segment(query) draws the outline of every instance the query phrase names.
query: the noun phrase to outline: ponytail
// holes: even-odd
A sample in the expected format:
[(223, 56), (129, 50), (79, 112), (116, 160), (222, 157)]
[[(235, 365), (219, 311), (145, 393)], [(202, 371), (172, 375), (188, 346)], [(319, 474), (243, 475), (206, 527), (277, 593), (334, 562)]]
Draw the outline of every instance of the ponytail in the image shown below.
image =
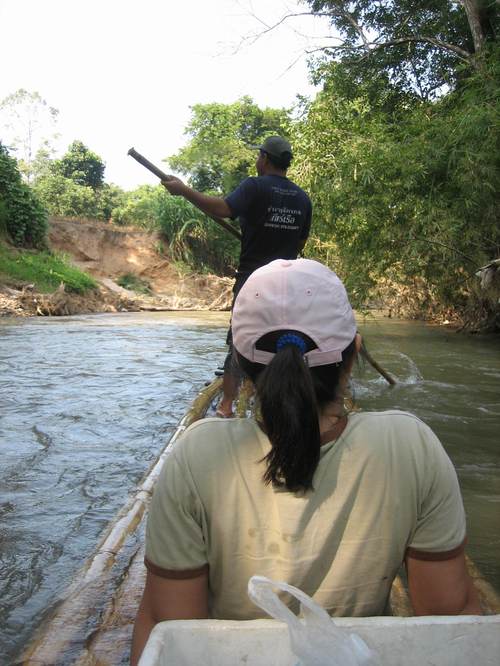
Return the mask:
[(271, 450), (265, 458), (267, 466), (263, 481), (279, 486), (284, 486), (291, 491), (312, 489), (312, 479), (319, 460), (320, 450), (320, 435), (317, 411), (317, 403), (312, 380), (309, 370), (299, 349), (292, 345), (287, 345), (275, 354), (274, 358), (261, 374), (256, 385), (264, 427), (272, 445)]
[[(264, 429), (271, 443), (271, 450), (264, 458), (267, 464), (263, 479), (265, 483), (285, 488), (291, 492), (313, 490), (313, 478), (319, 461), (321, 445), (318, 412), (328, 403), (336, 399), (344, 364), (355, 352), (355, 340), (344, 350), (342, 363), (309, 368), (301, 350), (295, 344), (288, 344), (276, 351), (276, 340), (281, 332), (274, 332), (263, 337), (257, 346), (264, 350), (276, 352), (269, 365), (253, 363), (238, 354), (239, 365), (255, 384), (261, 412)], [(308, 351), (316, 347), (314, 342), (307, 336), (301, 334)]]

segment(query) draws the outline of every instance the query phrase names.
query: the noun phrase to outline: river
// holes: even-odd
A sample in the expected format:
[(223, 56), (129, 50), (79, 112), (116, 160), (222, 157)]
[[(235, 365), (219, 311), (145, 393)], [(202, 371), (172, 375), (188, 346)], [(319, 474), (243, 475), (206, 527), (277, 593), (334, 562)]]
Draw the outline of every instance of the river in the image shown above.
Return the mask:
[[(125, 313), (40, 319), (0, 319), (0, 442), (2, 457), (0, 483), (0, 663), (8, 663), (30, 635), (43, 612), (67, 586), (71, 577), (93, 550), (102, 532), (156, 457), (192, 399), (224, 359), (227, 313)], [(399, 380), (393, 389), (369, 367), (356, 369), (354, 383), (357, 403), (365, 409), (397, 408), (412, 411), (431, 425), (443, 442), (459, 473), (468, 519), (469, 553), (489, 581), (500, 590), (500, 390), (500, 358), (498, 340), (463, 336), (415, 322), (371, 318), (358, 321), (372, 355)]]

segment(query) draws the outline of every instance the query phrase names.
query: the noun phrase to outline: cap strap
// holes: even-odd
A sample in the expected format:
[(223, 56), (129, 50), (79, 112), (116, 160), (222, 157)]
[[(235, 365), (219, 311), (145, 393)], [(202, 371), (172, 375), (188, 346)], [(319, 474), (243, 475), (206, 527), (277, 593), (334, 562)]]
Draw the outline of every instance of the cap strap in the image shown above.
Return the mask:
[(291, 333), (285, 333), (277, 340), (276, 345), (276, 351), (278, 352), (286, 346), (291, 345), (297, 346), (303, 355), (305, 354), (307, 349), (305, 341), (299, 336)]

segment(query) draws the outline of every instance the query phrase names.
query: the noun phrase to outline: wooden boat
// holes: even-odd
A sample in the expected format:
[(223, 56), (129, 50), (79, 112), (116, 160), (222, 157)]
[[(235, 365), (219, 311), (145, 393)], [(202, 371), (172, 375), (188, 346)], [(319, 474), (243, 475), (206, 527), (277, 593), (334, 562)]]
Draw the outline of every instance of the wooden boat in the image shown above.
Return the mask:
[[(204, 417), (221, 390), (221, 379), (217, 378), (201, 391), (177, 427), (162, 453), (117, 517), (111, 523), (95, 552), (75, 578), (63, 597), (42, 623), (41, 627), (16, 663), (32, 665), (48, 665), (109, 666), (128, 663), (132, 629), (144, 584), (144, 527), (146, 510), (168, 448), (192, 422)], [(469, 642), (456, 638), (467, 635), (481, 654), (481, 664), (497, 664), (500, 647), (500, 611), (500, 598), (489, 583), (484, 580), (470, 559), (468, 565), (478, 591), (486, 618), (410, 618), (411, 609), (401, 577), (396, 578), (390, 595), (394, 618), (344, 618), (339, 621), (342, 625), (351, 628), (376, 647), (380, 643), (381, 654), (390, 654), (390, 642), (400, 645), (399, 661), (386, 660), (383, 664), (471, 664)], [(256, 645), (266, 645), (267, 655), (276, 653), (275, 645), (286, 642), (282, 625), (271, 620), (244, 622), (205, 621), (161, 623), (144, 657), (144, 663), (172, 664), (176, 665), (202, 663), (222, 665), (240, 663), (235, 654), (247, 654), (247, 664), (264, 664), (270, 661), (257, 661)], [(414, 660), (413, 655), (424, 654), (416, 649), (417, 644), (430, 641), (436, 646), (441, 641), (466, 646), (451, 653), (457, 655), (453, 661), (438, 661)], [(198, 660), (188, 651), (185, 656), (192, 661), (163, 661), (162, 649), (171, 643), (173, 632), (185, 650), (193, 643), (204, 645)], [(237, 405), (236, 416), (245, 417), (250, 407), (250, 389), (243, 385)], [(232, 649), (209, 658), (209, 650), (216, 645)], [(495, 661), (487, 661), (483, 645), (495, 650)], [(287, 660), (272, 663), (295, 664)], [(252, 644), (254, 657), (248, 657)], [(220, 641), (221, 631), (225, 640)], [(197, 639), (193, 641), (193, 631)]]

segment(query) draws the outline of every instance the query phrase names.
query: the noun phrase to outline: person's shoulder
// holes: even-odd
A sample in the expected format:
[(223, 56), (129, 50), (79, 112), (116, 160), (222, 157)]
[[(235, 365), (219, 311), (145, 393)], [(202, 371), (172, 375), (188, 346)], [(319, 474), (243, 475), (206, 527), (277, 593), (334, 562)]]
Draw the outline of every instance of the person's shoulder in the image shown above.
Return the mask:
[(368, 412), (358, 412), (351, 416), (352, 426), (353, 430), (360, 429), (373, 435), (378, 434), (386, 435), (388, 439), (396, 437), (409, 443), (416, 435), (418, 439), (433, 440), (437, 439), (431, 428), (415, 414), (409, 412), (398, 410), (384, 410), (386, 411)]
[(355, 412), (352, 416), (362, 421), (377, 423), (389, 422), (394, 423), (402, 423), (406, 424), (409, 422), (415, 422), (426, 425), (421, 419), (412, 413), (400, 410), (392, 409), (394, 410), (374, 411), (365, 411)]
[(404, 467), (424, 469), (431, 461), (439, 460), (443, 453), (443, 448), (438, 438), (431, 428), (414, 414), (408, 412), (396, 410), (389, 410), (377, 412), (360, 412), (349, 416), (349, 425), (346, 429), (344, 442), (347, 449), (355, 451), (358, 458), (373, 461), (391, 460)]
[(189, 426), (184, 432), (172, 445), (167, 452), (167, 456), (172, 455), (176, 464), (187, 473), (197, 477), (206, 475), (208, 471), (219, 469), (230, 469), (225, 463), (231, 460), (250, 457), (254, 462), (262, 457), (261, 437), (258, 431), (258, 427), (253, 419), (243, 418), (232, 418), (228, 419), (208, 417), (200, 420)]
[(259, 177), (253, 176), (248, 176), (242, 180), (233, 192), (247, 197), (257, 194), (262, 185), (259, 181)]
[(256, 176), (247, 176), (240, 182), (239, 187), (251, 187), (258, 186), (259, 182), (260, 182), (262, 177)]
[(199, 451), (198, 447), (202, 446), (205, 450), (208, 446), (212, 450), (219, 448), (223, 448), (230, 444), (238, 441), (254, 434), (257, 427), (255, 422), (251, 419), (241, 418), (227, 418), (207, 417), (197, 421), (189, 426), (174, 444), (175, 450), (190, 450)]

